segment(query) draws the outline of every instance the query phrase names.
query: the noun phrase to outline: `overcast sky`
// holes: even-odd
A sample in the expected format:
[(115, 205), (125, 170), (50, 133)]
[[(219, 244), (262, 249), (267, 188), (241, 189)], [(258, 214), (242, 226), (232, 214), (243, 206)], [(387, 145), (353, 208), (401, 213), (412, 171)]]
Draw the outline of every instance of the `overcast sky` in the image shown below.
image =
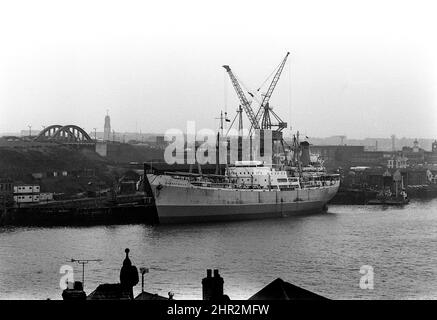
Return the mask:
[(118, 1), (4, 1), (0, 6), (0, 132), (16, 132), (30, 125), (36, 130), (51, 124), (77, 124), (88, 131), (103, 130), (104, 117), (108, 108), (114, 131), (164, 132), (168, 128), (185, 128), (186, 120), (195, 120), (199, 128), (217, 128), (219, 112), (226, 108), (232, 119), (239, 102), (222, 66), (227, 63), (249, 89), (256, 90), (279, 63), (287, 51), (291, 52), (289, 60), (271, 100), (275, 112), (296, 129), (310, 136), (346, 135), (350, 138), (401, 136), (429, 138), (437, 137), (436, 78), (437, 74), (436, 7), (424, 1), (239, 1)]

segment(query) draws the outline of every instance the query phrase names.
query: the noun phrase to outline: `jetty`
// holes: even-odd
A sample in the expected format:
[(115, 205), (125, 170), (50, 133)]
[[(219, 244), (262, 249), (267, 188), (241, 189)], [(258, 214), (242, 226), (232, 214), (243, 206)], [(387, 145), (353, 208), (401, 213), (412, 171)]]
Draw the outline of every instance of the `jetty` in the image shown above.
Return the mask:
[(119, 224), (140, 223), (153, 224), (157, 222), (157, 217), (155, 205), (152, 197), (145, 196), (143, 192), (131, 195), (118, 195), (110, 199), (104, 198), (100, 199), (96, 198), (89, 198), (47, 202), (24, 206), (4, 208), (0, 213), (0, 226), (47, 226), (80, 225)]

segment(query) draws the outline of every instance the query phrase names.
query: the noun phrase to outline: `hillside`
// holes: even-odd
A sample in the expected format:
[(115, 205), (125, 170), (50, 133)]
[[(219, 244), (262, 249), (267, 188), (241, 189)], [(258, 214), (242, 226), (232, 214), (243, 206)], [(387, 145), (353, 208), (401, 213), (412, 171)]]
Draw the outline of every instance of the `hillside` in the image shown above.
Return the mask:
[(55, 144), (47, 144), (43, 145), (9, 146), (0, 146), (0, 177), (6, 178), (10, 178), (16, 183), (33, 183), (41, 185), (41, 191), (48, 192), (68, 193), (69, 194), (80, 192), (91, 189), (103, 188), (112, 186), (117, 179), (118, 175), (110, 166), (107, 160), (96, 153), (92, 150)]
[(25, 147), (0, 147), (0, 175), (10, 177), (16, 179), (28, 174), (55, 171), (80, 171), (84, 169), (103, 170), (106, 166), (106, 160), (98, 155), (94, 151), (84, 149), (80, 150), (65, 146), (59, 145), (49, 145), (51, 146)]

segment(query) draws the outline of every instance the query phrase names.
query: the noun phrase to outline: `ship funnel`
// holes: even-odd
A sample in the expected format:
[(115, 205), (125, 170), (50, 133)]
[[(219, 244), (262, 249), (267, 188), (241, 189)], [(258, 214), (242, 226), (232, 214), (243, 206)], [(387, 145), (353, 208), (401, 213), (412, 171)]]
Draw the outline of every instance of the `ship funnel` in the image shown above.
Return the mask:
[(309, 143), (306, 141), (304, 141), (300, 143), (301, 151), (301, 155), (300, 159), (302, 163), (302, 166), (308, 166), (310, 163), (310, 156)]

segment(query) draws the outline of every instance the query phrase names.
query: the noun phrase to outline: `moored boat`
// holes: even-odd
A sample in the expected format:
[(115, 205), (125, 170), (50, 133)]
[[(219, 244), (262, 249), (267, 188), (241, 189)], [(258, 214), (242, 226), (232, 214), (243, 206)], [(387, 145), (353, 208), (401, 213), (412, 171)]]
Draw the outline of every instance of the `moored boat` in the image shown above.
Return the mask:
[(147, 178), (151, 186), (160, 223), (169, 223), (224, 220), (235, 220), (259, 218), (285, 217), (291, 215), (323, 211), (327, 203), (336, 193), (340, 183), (338, 175), (322, 173), (298, 176), (294, 175), (291, 171), (277, 170), (272, 167), (256, 161), (239, 161), (227, 169), (225, 175), (206, 175), (187, 173), (168, 173), (160, 175), (148, 174)]

